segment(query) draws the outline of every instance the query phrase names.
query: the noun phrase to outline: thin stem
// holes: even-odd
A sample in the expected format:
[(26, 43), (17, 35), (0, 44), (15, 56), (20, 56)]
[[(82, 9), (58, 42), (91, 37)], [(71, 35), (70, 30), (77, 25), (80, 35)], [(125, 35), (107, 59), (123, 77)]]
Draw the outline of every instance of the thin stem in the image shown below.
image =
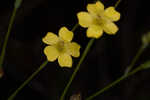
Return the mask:
[(28, 77), (30, 78), (26, 78), (28, 79), (24, 81), (23, 84), (21, 84), (19, 88), (9, 96), (8, 100), (13, 100), (20, 90), (21, 91), (34, 77), (47, 65), (48, 61), (44, 61), (42, 65), (41, 63), (41, 65), (34, 73), (33, 72), (31, 76)]
[(1, 69), (4, 59), (6, 50), (8, 39), (9, 38), (12, 27), (12, 26), (14, 22), (17, 9), (14, 7), (11, 18), (9, 23), (8, 30), (6, 34), (4, 42), (1, 53), (0, 58), (0, 67)]
[(134, 74), (142, 69), (142, 66), (140, 66), (138, 67), (131, 72), (129, 72), (125, 77), (123, 74), (123, 76), (119, 78), (115, 81), (111, 83), (102, 89), (90, 96), (85, 99), (86, 100), (92, 100), (92, 99), (106, 91), (112, 87), (118, 84), (119, 82), (120, 84), (120, 80), (121, 81), (132, 75), (134, 75)]
[[(79, 69), (81, 64), (86, 56), (95, 39), (91, 39), (87, 45), (87, 46), (83, 53), (81, 58), (80, 59), (80, 60), (73, 73), (70, 79), (69, 80), (69, 81), (66, 86), (60, 98), (60, 100), (64, 100), (66, 94), (71, 84)], [(121, 1), (119, 0), (118, 0), (115, 6), (115, 9)], [(78, 26), (78, 24), (76, 24), (72, 30), (73, 32)]]
[(21, 6), (22, 0), (16, 0), (14, 4), (14, 7), (17, 9)]
[(81, 57), (79, 62), (76, 67), (71, 77), (70, 77), (69, 81), (66, 86), (60, 98), (60, 100), (64, 100), (66, 94), (70, 86), (78, 71), (80, 67), (80, 66), (85, 58), (92, 45), (93, 44), (95, 39), (91, 39), (88, 43)]
[(78, 23), (76, 24), (75, 25), (72, 29), (71, 31), (74, 32), (75, 30), (79, 25)]
[(120, 5), (121, 0), (118, 0), (115, 5), (115, 8), (118, 7), (119, 3)]
[(131, 71), (134, 66), (136, 62), (139, 58), (143, 52), (146, 47), (144, 46), (146, 45), (142, 45), (138, 51), (136, 55), (131, 62), (131, 64), (129, 65), (125, 71), (124, 75), (126, 75)]

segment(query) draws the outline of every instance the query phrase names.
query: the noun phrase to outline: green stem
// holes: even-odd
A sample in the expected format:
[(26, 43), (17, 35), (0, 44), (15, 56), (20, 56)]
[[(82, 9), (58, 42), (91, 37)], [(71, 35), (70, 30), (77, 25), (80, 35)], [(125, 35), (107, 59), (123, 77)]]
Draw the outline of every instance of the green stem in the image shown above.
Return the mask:
[(79, 62), (76, 67), (71, 77), (70, 78), (70, 79), (65, 88), (60, 98), (60, 100), (64, 100), (66, 94), (70, 86), (78, 71), (80, 67), (80, 66), (85, 58), (92, 45), (93, 44), (95, 39), (91, 39), (88, 43), (81, 57)]
[(120, 4), (121, 0), (117, 0), (116, 5), (115, 3), (115, 8)]
[(12, 27), (12, 26), (14, 22), (17, 9), (14, 7), (11, 18), (9, 23), (8, 30), (5, 37), (4, 42), (1, 53), (0, 58), (0, 67), (1, 69), (4, 59), (6, 50), (8, 39), (9, 38)]
[(106, 91), (117, 84), (121, 81), (132, 75), (134, 75), (134, 74), (144, 68), (141, 66), (140, 66), (138, 67), (131, 72), (130, 72), (125, 76), (123, 76), (119, 78), (115, 81), (111, 83), (102, 89), (90, 96), (85, 99), (86, 100), (92, 100), (92, 99)]
[[(82, 57), (81, 57), (79, 62), (74, 71), (71, 77), (64, 90), (60, 98), (60, 100), (64, 100), (66, 94), (73, 80), (76, 75), (76, 74), (78, 71), (80, 67), (80, 66), (87, 54), (95, 39), (91, 39), (88, 44), (86, 48), (83, 53)], [(118, 0), (115, 6), (115, 9), (121, 1), (119, 0)], [(78, 24), (76, 24), (72, 30), (73, 32), (78, 26)]]
[(71, 31), (74, 32), (75, 30), (79, 25), (78, 23), (76, 24), (75, 25), (72, 29)]
[(14, 7), (17, 9), (21, 6), (22, 0), (16, 0), (14, 4)]
[(21, 84), (19, 88), (9, 96), (8, 100), (13, 100), (20, 90), (21, 91), (34, 77), (47, 65), (48, 61), (44, 61), (42, 65), (41, 63), (41, 65), (31, 76), (30, 75), (28, 79), (23, 82), (23, 84)]
[(131, 63), (127, 68), (125, 71), (125, 74), (123, 75), (126, 75), (131, 71), (139, 57), (140, 57), (146, 47), (144, 46), (146, 45), (142, 45), (138, 51), (136, 55), (131, 62)]

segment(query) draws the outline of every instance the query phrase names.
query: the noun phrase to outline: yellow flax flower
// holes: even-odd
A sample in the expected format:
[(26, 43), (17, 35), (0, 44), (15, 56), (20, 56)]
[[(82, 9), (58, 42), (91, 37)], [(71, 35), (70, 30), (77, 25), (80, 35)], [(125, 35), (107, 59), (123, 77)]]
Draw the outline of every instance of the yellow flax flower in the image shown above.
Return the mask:
[(48, 34), (41, 40), (45, 43), (49, 45), (45, 47), (44, 52), (44, 53), (47, 57), (48, 61), (52, 62), (56, 60), (58, 58), (59, 65), (62, 67), (71, 67), (72, 65), (72, 60), (71, 56), (75, 57), (79, 57), (80, 55), (80, 51), (79, 53), (80, 47), (80, 45), (75, 42), (71, 42), (73, 38), (73, 32), (69, 31), (66, 27), (62, 27), (59, 31), (59, 36), (58, 36), (51, 32), (46, 33)]
[(77, 15), (79, 22), (80, 25), (85, 28), (88, 28), (86, 34), (87, 32), (87, 37), (94, 38), (98, 38), (102, 36), (103, 32), (103, 31), (107, 33), (108, 34), (112, 35), (116, 34), (117, 30), (118, 32), (118, 27), (112, 22), (118, 21), (120, 18), (120, 13), (116, 11), (114, 7), (109, 7), (105, 9), (104, 10), (104, 5), (99, 1), (98, 1), (94, 4), (88, 4), (87, 7), (87, 11), (89, 12), (85, 12), (83, 11), (78, 13)]

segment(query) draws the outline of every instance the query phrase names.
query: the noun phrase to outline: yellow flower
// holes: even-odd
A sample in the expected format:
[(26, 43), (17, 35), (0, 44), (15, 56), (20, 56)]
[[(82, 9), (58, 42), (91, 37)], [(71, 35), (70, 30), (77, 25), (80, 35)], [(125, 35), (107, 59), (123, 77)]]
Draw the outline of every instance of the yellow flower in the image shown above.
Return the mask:
[(52, 62), (56, 60), (58, 58), (59, 65), (62, 67), (71, 67), (72, 65), (72, 60), (71, 56), (75, 57), (79, 57), (80, 55), (80, 51), (79, 53), (80, 47), (80, 45), (75, 42), (71, 42), (73, 38), (73, 32), (69, 31), (66, 27), (62, 27), (59, 31), (59, 37), (53, 33), (52, 32), (48, 32), (46, 36), (42, 39), (44, 43), (49, 44), (47, 45), (49, 46), (45, 47), (44, 52), (47, 57), (48, 61)]
[(79, 12), (77, 15), (79, 22), (80, 25), (85, 28), (88, 28), (86, 34), (87, 32), (87, 37), (96, 38), (98, 38), (102, 36), (103, 32), (103, 31), (107, 33), (108, 34), (113, 35), (118, 31), (118, 27), (112, 22), (118, 21), (120, 18), (120, 13), (116, 11), (114, 7), (109, 7), (104, 10), (104, 5), (99, 1), (98, 1), (94, 4), (88, 4), (87, 7), (87, 11), (89, 12)]

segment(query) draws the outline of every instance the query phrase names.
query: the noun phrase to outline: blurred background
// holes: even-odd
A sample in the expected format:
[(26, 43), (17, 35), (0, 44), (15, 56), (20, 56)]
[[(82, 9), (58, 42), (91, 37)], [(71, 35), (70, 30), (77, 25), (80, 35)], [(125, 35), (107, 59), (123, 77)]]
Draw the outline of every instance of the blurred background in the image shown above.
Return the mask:
[[(4, 64), (3, 63), (4, 76), (0, 80), (0, 100), (7, 100), (8, 96), (17, 89), (24, 80), (29, 76), (46, 60), (46, 56), (44, 55), (43, 50), (46, 45), (41, 41), (47, 32), (53, 32), (57, 34), (59, 29), (63, 26), (67, 26), (71, 30), (78, 21), (76, 16), (77, 12), (82, 11), (86, 11), (86, 7), (87, 3), (92, 3), (96, 1), (92, 0), (63, 0), (59, 1), (41, 0), (23, 0), (22, 4), (17, 13), (11, 34), (8, 43)], [(141, 45), (141, 36), (146, 32), (150, 31), (150, 20), (149, 5), (148, 0), (123, 0), (116, 9), (121, 13), (121, 17), (120, 21), (116, 23), (119, 28), (119, 32), (113, 36), (109, 36), (104, 33), (103, 37), (95, 41), (95, 42), (83, 63), (79, 71), (70, 88), (65, 100), (69, 100), (69, 96), (80, 92), (83, 100), (91, 94), (104, 87), (111, 82), (122, 76), (126, 68), (131, 62), (131, 61), (136, 54)], [(41, 100), (58, 100), (76, 65), (79, 60), (75, 58), (73, 68), (60, 68), (56, 60), (54, 63), (48, 63), (48, 65), (16, 96), (15, 100), (28, 100), (32, 99)], [(146, 70), (139, 72), (123, 81), (114, 87), (110, 89), (101, 95), (93, 99), (94, 100), (150, 100), (150, 70)], [(2, 46), (5, 35), (7, 31), (9, 21), (13, 8), (14, 0), (0, 0), (0, 51)], [(86, 29), (80, 28), (79, 26), (75, 32), (74, 41), (78, 42), (81, 46), (81, 55), (89, 39), (85, 35)], [(147, 60), (150, 60), (150, 48), (148, 47), (138, 61), (135, 66), (136, 67), (140, 64)], [(109, 6), (114, 6), (117, 0), (101, 0), (107, 8)]]

